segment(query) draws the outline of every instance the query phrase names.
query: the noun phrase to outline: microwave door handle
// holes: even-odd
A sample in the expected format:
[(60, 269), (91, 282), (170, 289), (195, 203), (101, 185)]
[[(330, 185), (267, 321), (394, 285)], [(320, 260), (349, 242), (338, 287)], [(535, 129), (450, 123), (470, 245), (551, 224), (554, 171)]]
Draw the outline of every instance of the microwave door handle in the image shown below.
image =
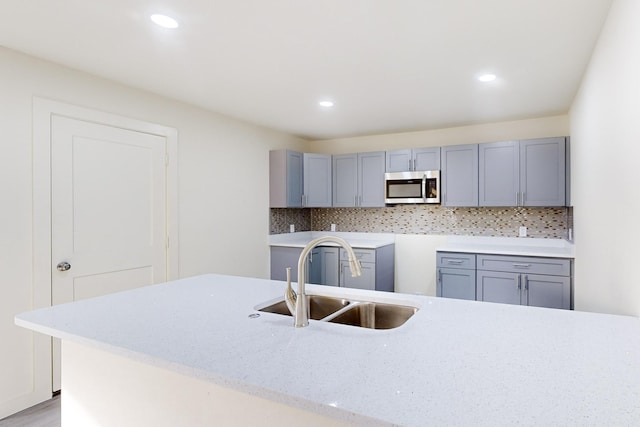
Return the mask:
[(426, 188), (427, 176), (425, 173), (422, 179), (422, 193), (424, 201), (426, 202), (427, 196)]

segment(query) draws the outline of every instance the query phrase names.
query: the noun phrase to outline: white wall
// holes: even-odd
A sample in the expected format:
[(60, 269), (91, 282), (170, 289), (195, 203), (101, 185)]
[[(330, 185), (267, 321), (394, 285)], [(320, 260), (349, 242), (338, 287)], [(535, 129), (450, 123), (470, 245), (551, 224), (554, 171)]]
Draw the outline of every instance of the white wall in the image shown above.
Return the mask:
[(623, 314), (640, 315), (640, 278), (638, 272), (640, 233), (638, 223), (640, 216), (640, 29), (638, 23), (640, 4), (637, 0), (615, 0), (570, 112), (572, 143), (572, 196), (574, 204), (574, 224), (576, 248), (575, 277), (575, 308), (581, 310)]
[(569, 117), (564, 115), (504, 122), (489, 123), (414, 132), (396, 133), (327, 140), (312, 141), (307, 144), (307, 150), (315, 152), (337, 154), (395, 149), (413, 148), (477, 143), (556, 136), (564, 136), (569, 134)]
[(0, 419), (19, 404), (32, 389), (32, 333), (13, 325), (14, 314), (34, 309), (32, 298), (32, 101), (34, 96), (42, 97), (177, 128), (178, 134), (180, 252), (180, 272), (182, 277), (208, 272), (261, 277), (268, 277), (268, 150), (276, 148), (289, 147), (301, 149), (304, 141), (295, 138), (117, 84), (80, 72), (0, 48), (0, 174), (0, 341)]

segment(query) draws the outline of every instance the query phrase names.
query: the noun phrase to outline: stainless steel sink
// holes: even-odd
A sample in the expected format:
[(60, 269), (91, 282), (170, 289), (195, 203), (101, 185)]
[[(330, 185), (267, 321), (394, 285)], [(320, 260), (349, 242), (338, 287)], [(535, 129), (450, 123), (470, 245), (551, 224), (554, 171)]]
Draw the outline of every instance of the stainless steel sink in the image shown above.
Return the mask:
[[(416, 307), (386, 303), (350, 300), (349, 299), (315, 295), (307, 295), (310, 319), (373, 329), (392, 329), (402, 325), (419, 310)], [(284, 300), (280, 300), (263, 308), (259, 308), (258, 311), (291, 316)]]
[[(307, 299), (309, 311), (309, 319), (321, 320), (343, 308), (350, 304), (350, 301), (345, 299), (314, 295), (307, 295)], [(259, 311), (292, 316), (291, 315), (284, 300), (258, 310)]]
[(369, 302), (359, 302), (327, 321), (331, 322), (368, 328), (373, 329), (391, 329), (402, 325), (412, 316), (416, 313), (418, 309), (414, 307), (390, 304)]

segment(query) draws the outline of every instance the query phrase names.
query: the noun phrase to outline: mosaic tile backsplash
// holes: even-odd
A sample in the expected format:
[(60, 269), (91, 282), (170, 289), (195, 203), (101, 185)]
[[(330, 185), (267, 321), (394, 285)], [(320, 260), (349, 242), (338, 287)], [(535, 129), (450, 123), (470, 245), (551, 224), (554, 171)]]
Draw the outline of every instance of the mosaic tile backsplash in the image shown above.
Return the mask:
[(393, 207), (375, 208), (324, 208), (302, 209), (271, 209), (271, 234), (287, 233), (291, 224), (295, 225), (295, 231), (313, 231), (330, 230), (331, 224), (336, 224), (337, 231), (406, 234), (458, 235), (483, 236), (517, 237), (520, 226), (527, 226), (527, 237), (538, 238), (568, 238), (568, 228), (572, 222), (572, 209), (563, 207), (555, 208), (524, 208), (520, 207), (500, 208), (454, 208), (435, 205), (398, 205)]

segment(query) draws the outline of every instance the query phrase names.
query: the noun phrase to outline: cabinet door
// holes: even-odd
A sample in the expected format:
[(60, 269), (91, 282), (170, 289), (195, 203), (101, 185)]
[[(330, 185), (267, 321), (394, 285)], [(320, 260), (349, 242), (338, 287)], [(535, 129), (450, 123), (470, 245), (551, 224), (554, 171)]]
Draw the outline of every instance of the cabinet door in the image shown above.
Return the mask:
[(322, 262), (321, 271), (321, 284), (331, 286), (339, 286), (339, 248), (335, 247), (323, 247), (321, 250), (321, 258)]
[(357, 277), (352, 277), (348, 261), (340, 261), (340, 286), (344, 287), (362, 289), (371, 290), (375, 290), (375, 263), (371, 263), (361, 262), (361, 276)]
[(385, 152), (371, 152), (369, 153), (362, 153), (358, 154), (358, 207), (385, 207), (384, 196)]
[(495, 143), (479, 144), (479, 206), (517, 206), (519, 202), (519, 181), (520, 177), (519, 170), (519, 164), (520, 160), (519, 151), (519, 143), (515, 140)]
[(287, 150), (287, 158), (286, 162), (287, 166), (286, 174), (287, 188), (287, 207), (302, 207), (303, 179), (303, 157), (302, 153)]
[(523, 299), (522, 304), (532, 306), (563, 309), (570, 309), (570, 277), (538, 275), (522, 275), (524, 283), (523, 288)]
[(275, 208), (298, 207), (302, 207), (302, 198), (303, 158), (303, 154), (289, 150), (273, 150), (269, 152), (269, 193), (270, 207)]
[(443, 147), (441, 149), (441, 173), (442, 203), (445, 206), (478, 206), (478, 144), (471, 145), (462, 145)]
[(333, 178), (332, 189), (333, 207), (355, 207), (357, 201), (358, 179), (358, 161), (357, 154), (347, 154), (343, 155), (333, 155)]
[(302, 248), (272, 246), (270, 252), (270, 276), (272, 280), (277, 280), (286, 281), (286, 267), (291, 267), (291, 278), (292, 282), (297, 282), (298, 260), (302, 251)]
[(477, 300), (482, 301), (520, 305), (521, 303), (521, 292), (522, 286), (520, 274), (516, 273), (485, 271), (480, 270), (477, 273), (477, 286), (476, 288)]
[[(313, 248), (309, 256), (307, 271), (307, 276), (308, 278), (307, 283), (316, 284), (323, 284), (322, 271), (323, 267), (322, 258), (322, 247)], [(297, 273), (295, 277), (296, 278), (292, 277), (292, 281), (297, 281)]]
[(411, 167), (412, 153), (410, 149), (406, 149), (404, 150), (399, 150), (387, 151), (385, 155), (386, 163), (386, 172), (399, 172), (410, 171)]
[(524, 206), (565, 206), (565, 140), (562, 136), (558, 138), (548, 138), (520, 141), (520, 189), (523, 194)]
[(473, 300), (476, 300), (476, 271), (472, 270), (448, 268), (438, 268), (438, 275), (436, 295), (439, 297)]
[(304, 163), (303, 171), (304, 173), (304, 197), (303, 199), (305, 207), (332, 207), (332, 155), (304, 153), (303, 157)]
[(413, 150), (413, 170), (417, 171), (421, 171), (440, 170), (440, 161), (441, 151), (440, 147), (430, 147), (426, 148), (419, 148)]

